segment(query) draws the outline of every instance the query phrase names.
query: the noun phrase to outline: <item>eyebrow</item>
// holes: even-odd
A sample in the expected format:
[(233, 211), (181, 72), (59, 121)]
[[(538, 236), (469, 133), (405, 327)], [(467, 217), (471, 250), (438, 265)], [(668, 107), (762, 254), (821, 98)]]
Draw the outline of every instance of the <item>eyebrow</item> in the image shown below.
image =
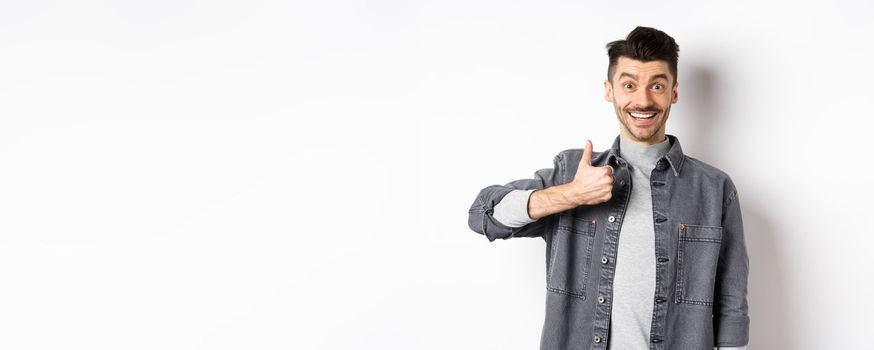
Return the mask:
[(637, 80), (637, 76), (630, 73), (624, 72), (622, 72), (619, 77), (621, 79), (623, 77), (629, 77), (635, 80)]
[[(619, 77), (620, 79), (623, 77), (629, 77), (635, 80), (635, 81), (638, 80), (638, 76), (627, 72), (622, 72)], [(662, 73), (654, 75), (651, 79), (652, 80), (657, 80), (657, 79), (661, 78), (665, 80), (669, 80), (667, 75), (663, 73)]]

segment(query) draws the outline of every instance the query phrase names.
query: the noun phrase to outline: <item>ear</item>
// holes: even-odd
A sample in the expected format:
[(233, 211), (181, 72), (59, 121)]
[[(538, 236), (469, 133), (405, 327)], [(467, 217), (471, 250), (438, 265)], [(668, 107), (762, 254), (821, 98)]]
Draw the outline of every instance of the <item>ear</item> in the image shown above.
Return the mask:
[(606, 80), (604, 81), (605, 93), (605, 100), (608, 102), (613, 102), (613, 95), (612, 86), (609, 81), (610, 80)]
[(672, 90), (672, 104), (677, 102), (678, 100), (678, 81), (675, 81)]

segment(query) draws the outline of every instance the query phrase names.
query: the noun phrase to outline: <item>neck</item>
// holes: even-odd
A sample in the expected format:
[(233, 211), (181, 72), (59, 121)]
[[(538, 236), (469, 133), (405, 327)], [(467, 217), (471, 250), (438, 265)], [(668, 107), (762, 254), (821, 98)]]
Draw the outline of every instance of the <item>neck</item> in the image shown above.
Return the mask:
[(649, 144), (637, 142), (624, 136), (620, 136), (620, 144), (619, 151), (620, 155), (632, 165), (642, 169), (647, 173), (653, 169), (657, 161), (667, 153), (671, 146), (668, 138), (664, 136), (653, 144)]
[(629, 131), (622, 127), (620, 131), (621, 136), (627, 140), (627, 141), (643, 145), (654, 145), (663, 142), (666, 138), (664, 131), (658, 132), (649, 139), (638, 139)]

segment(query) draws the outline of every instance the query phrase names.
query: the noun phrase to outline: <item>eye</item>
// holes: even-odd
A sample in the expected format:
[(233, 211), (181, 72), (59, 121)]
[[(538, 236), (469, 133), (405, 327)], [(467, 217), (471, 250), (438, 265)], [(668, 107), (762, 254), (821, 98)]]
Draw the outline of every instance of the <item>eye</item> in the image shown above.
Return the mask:
[(623, 86), (627, 89), (630, 89), (634, 86), (630, 83), (625, 83)]
[(661, 84), (655, 84), (653, 87), (653, 89), (658, 90), (662, 90), (663, 88)]

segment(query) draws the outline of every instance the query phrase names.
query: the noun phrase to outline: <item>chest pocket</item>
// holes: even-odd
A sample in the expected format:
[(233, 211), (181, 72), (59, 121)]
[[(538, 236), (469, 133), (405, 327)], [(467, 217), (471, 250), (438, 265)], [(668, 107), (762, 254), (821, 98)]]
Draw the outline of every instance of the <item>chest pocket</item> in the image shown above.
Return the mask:
[(548, 278), (547, 289), (551, 291), (585, 299), (586, 287), (588, 282), (590, 269), (592, 261), (592, 249), (595, 238), (596, 220), (576, 218), (564, 213), (557, 221), (551, 246), (551, 254)]
[(709, 306), (713, 305), (715, 279), (722, 237), (722, 227), (690, 224), (680, 224), (678, 228), (679, 234), (679, 241), (677, 263), (676, 302)]

